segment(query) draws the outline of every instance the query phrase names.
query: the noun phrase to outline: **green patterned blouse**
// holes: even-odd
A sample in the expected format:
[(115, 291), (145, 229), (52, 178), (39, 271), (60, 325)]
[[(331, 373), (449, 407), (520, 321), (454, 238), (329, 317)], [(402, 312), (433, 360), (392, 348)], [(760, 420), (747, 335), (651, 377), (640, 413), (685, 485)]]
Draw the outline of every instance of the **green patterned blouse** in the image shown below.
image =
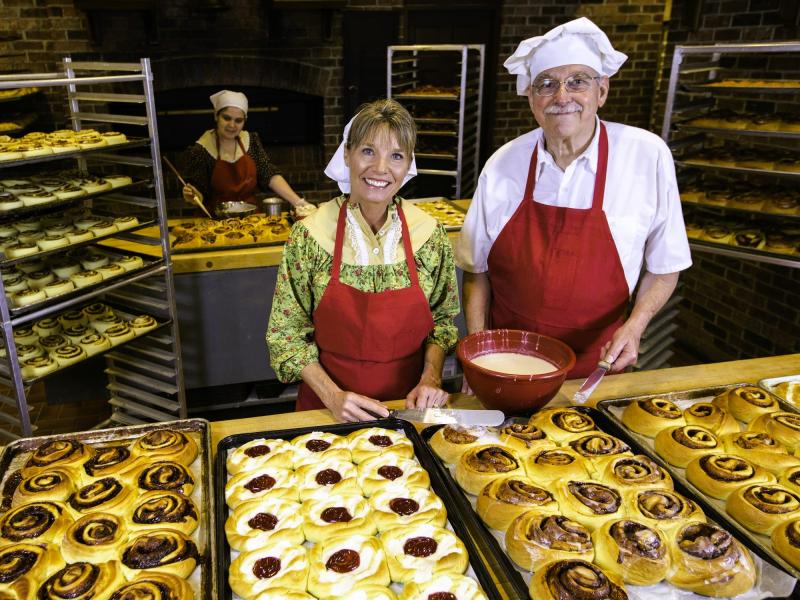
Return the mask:
[[(278, 275), (266, 337), (272, 368), (282, 382), (298, 381), (303, 368), (318, 360), (318, 349), (314, 341), (313, 313), (321, 300), (331, 276), (332, 255), (324, 250), (301, 221), (295, 224), (286, 243)], [(432, 235), (414, 254), (421, 289), (429, 301), (434, 322), (434, 326), (425, 343), (439, 345), (448, 353), (459, 339), (454, 319), (460, 310), (456, 274), (452, 248), (444, 227), (438, 223)], [(360, 266), (342, 263), (340, 281), (364, 292), (377, 292), (408, 287), (411, 283), (405, 259), (398, 263)]]

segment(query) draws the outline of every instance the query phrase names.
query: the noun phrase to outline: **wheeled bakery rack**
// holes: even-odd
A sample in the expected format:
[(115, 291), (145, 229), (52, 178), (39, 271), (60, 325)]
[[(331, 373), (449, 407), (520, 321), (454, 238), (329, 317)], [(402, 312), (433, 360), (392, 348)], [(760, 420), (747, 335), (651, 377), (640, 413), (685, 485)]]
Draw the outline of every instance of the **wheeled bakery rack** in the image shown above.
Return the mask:
[[(453, 180), (448, 190), (441, 189), (442, 195), (457, 199), (471, 197), (475, 189), (479, 172), (479, 161), (485, 51), (484, 44), (457, 45), (453, 44), (435, 45), (395, 45), (387, 47), (387, 97), (398, 99), (414, 117), (418, 131), (417, 146), (415, 153), (419, 175)], [(405, 195), (440, 195), (421, 188), (417, 194), (411, 193)]]
[[(800, 248), (797, 244), (797, 235), (800, 230), (800, 198), (797, 193), (800, 176), (800, 114), (796, 108), (800, 99), (800, 42), (675, 46), (661, 135), (675, 153), (692, 250), (796, 268), (800, 266)], [(718, 243), (702, 227), (715, 221), (733, 232), (752, 231), (752, 246), (729, 242)], [(692, 179), (698, 183), (700, 201), (683, 192), (692, 186)], [(724, 241), (726, 229), (717, 232)], [(712, 195), (701, 190), (714, 190)]]
[[(0, 438), (11, 439), (30, 436), (33, 431), (27, 399), (33, 380), (22, 375), (13, 334), (15, 327), (31, 326), (39, 319), (55, 316), (93, 301), (104, 301), (124, 314), (135, 315), (145, 313), (155, 318), (159, 325), (156, 329), (115, 346), (104, 353), (112, 417), (101, 425), (129, 424), (185, 418), (187, 414), (175, 304), (172, 268), (150, 61), (146, 59), (130, 63), (80, 62), (65, 58), (58, 72), (0, 76), (0, 90), (27, 86), (63, 88), (68, 103), (71, 128), (76, 132), (88, 127), (103, 129), (113, 123), (134, 131), (138, 137), (128, 135), (127, 142), (95, 149), (61, 153), (0, 162), (0, 177), (9, 178), (20, 173), (28, 174), (48, 165), (63, 168), (65, 162), (85, 173), (88, 165), (100, 169), (117, 169), (131, 174), (134, 185), (119, 191), (114, 190), (70, 201), (69, 205), (91, 207), (92, 211), (114, 217), (129, 215), (136, 216), (141, 226), (158, 225), (160, 234), (157, 239), (137, 234), (136, 227), (109, 236), (109, 248), (118, 248), (127, 241), (160, 246), (161, 258), (146, 262), (141, 269), (23, 308), (11, 305), (6, 296), (5, 284), (0, 282), (0, 316), (2, 320), (2, 345), (6, 354), (0, 361)], [(20, 210), (24, 216), (54, 215), (65, 209), (64, 203)], [(21, 263), (26, 259), (0, 260), (0, 267)], [(9, 222), (16, 211), (0, 213), (0, 221)], [(48, 251), (48, 255), (71, 250), (74, 246)], [(27, 257), (32, 261), (41, 258), (41, 253)], [(132, 109), (123, 114), (121, 109), (121, 105)]]

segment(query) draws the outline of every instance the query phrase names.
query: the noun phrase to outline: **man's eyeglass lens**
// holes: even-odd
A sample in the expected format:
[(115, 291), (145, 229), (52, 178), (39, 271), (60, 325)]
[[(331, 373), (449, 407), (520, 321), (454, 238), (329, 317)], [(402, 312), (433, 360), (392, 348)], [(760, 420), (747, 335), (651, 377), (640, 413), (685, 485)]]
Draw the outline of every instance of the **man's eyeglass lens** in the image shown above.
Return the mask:
[(559, 91), (562, 83), (568, 93), (578, 93), (586, 91), (590, 87), (591, 81), (600, 77), (580, 76), (571, 76), (564, 80), (546, 78), (534, 83), (534, 89), (539, 96), (551, 96), (555, 94)]

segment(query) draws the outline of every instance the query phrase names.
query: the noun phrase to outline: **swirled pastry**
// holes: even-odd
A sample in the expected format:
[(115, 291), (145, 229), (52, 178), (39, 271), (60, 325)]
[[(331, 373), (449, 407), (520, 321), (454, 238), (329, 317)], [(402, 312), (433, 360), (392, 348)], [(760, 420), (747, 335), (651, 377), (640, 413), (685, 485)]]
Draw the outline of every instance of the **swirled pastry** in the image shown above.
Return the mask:
[(151, 460), (164, 460), (173, 461), (188, 466), (194, 461), (198, 453), (197, 445), (190, 435), (180, 431), (165, 429), (158, 429), (150, 432), (137, 439), (134, 443), (132, 450), (137, 453)]
[(625, 456), (618, 457), (609, 462), (604, 471), (601, 480), (611, 486), (622, 490), (626, 489), (647, 487), (656, 488), (673, 489), (673, 482), (671, 476), (654, 461), (648, 457), (643, 455)]
[[(298, 591), (283, 587), (275, 587), (273, 588), (269, 588), (257, 596), (254, 597), (254, 600), (316, 600), (315, 597), (310, 595), (303, 591)], [(395, 598), (391, 597), (387, 600), (395, 600)], [(336, 597), (330, 600), (339, 600)]]
[(189, 498), (179, 493), (167, 490), (147, 492), (137, 498), (129, 517), (128, 521), (131, 532), (164, 528), (174, 529), (188, 536), (198, 527), (199, 512), (193, 501)]
[(298, 493), (295, 473), (288, 470), (268, 467), (256, 471), (239, 473), (227, 481), (225, 487), (225, 497), (227, 505), (232, 509), (236, 508), (241, 503), (267, 495), (298, 501)]
[(304, 519), (303, 529), (306, 539), (316, 543), (334, 536), (346, 534), (372, 535), (378, 530), (368, 503), (361, 495), (348, 494), (337, 496), (331, 495), (311, 499), (302, 504), (302, 512)]
[(346, 597), (350, 589), (356, 586), (373, 585), (386, 587), (391, 582), (383, 548), (377, 538), (356, 534), (347, 534), (332, 537), (315, 545), (309, 553), (309, 573), (307, 587), (309, 592), (318, 598), (331, 597)]
[(422, 487), (403, 488), (398, 486), (390, 485), (383, 490), (375, 492), (369, 499), (369, 503), (372, 509), (372, 514), (379, 532), (383, 532), (394, 527), (403, 526), (418, 523), (429, 523), (441, 527), (445, 525), (447, 516), (442, 500), (428, 488)]
[(12, 500), (12, 507), (31, 502), (48, 501), (64, 502), (75, 490), (71, 474), (67, 471), (54, 468), (50, 470), (41, 472), (21, 481), (15, 491)]
[(558, 444), (562, 443), (576, 434), (587, 433), (598, 429), (590, 416), (570, 408), (551, 408), (542, 410), (532, 416), (529, 422), (543, 431), (547, 436)]
[(594, 531), (608, 521), (620, 519), (624, 516), (622, 496), (619, 491), (599, 482), (590, 480), (578, 481), (560, 481), (556, 485), (556, 494), (559, 506), (563, 515), (586, 526), (590, 531)]
[(74, 511), (81, 514), (89, 512), (118, 512), (121, 508), (126, 506), (132, 497), (133, 491), (129, 486), (125, 486), (121, 481), (112, 477), (106, 477), (93, 481), (77, 490), (68, 498), (67, 505)]
[(766, 469), (777, 475), (789, 467), (800, 465), (800, 457), (789, 455), (786, 448), (779, 442), (766, 433), (761, 432), (743, 431), (738, 433), (725, 435), (721, 439), (726, 452), (746, 459), (755, 464), (761, 465)]
[(287, 542), (294, 545), (301, 545), (305, 540), (302, 526), (303, 520), (300, 503), (274, 496), (265, 496), (238, 505), (229, 515), (225, 524), (225, 534), (231, 548), (240, 552), (256, 550), (270, 545), (275, 542)]
[(430, 487), (430, 479), (428, 474), (414, 458), (403, 458), (398, 455), (390, 453), (384, 456), (377, 456), (366, 460), (358, 465), (358, 483), (364, 495), (368, 497), (390, 484), (400, 487), (410, 487), (415, 486)]
[(509, 525), (505, 537), (506, 547), (509, 557), (523, 569), (536, 572), (546, 563), (567, 558), (579, 558), (590, 562), (594, 560), (594, 547), (589, 530), (583, 525), (560, 514), (552, 515), (532, 510), (521, 514)]
[(56, 468), (77, 471), (79, 467), (91, 454), (90, 448), (76, 440), (57, 440), (47, 441), (38, 447), (25, 464), (22, 470), (22, 477), (27, 478), (46, 470)]
[(760, 388), (753, 386), (742, 386), (732, 388), (714, 398), (712, 403), (729, 411), (737, 420), (749, 423), (764, 414), (778, 410), (779, 406), (775, 397)]
[(468, 554), (461, 540), (454, 534), (446, 529), (427, 523), (398, 527), (382, 533), (380, 540), (387, 558), (387, 562), (392, 581), (402, 583), (413, 581), (423, 581), (429, 578), (431, 574), (448, 573), (463, 574), (468, 564)]
[(745, 459), (731, 454), (708, 454), (692, 460), (687, 467), (686, 474), (687, 480), (704, 493), (715, 498), (726, 499), (735, 490), (743, 485), (767, 483), (775, 483), (774, 475), (760, 466), (756, 465)]
[(9, 472), (0, 491), (0, 512), (6, 512), (11, 506), (13, 496), (22, 479), (21, 470), (17, 469)]
[(529, 586), (530, 597), (539, 600), (554, 600), (588, 598), (595, 600), (628, 600), (621, 580), (616, 580), (616, 576), (606, 573), (599, 567), (586, 561), (577, 559), (565, 559), (549, 563), (534, 574)]
[(123, 584), (115, 590), (109, 600), (194, 600), (194, 593), (188, 581), (170, 574), (155, 572), (143, 572), (135, 577), (132, 581)]
[(232, 590), (242, 598), (251, 598), (262, 592), (274, 588), (283, 587), (296, 590), (305, 590), (309, 569), (309, 559), (307, 551), (303, 546), (281, 541), (259, 549), (243, 552), (236, 557), (230, 565), (228, 581)]
[(719, 437), (726, 434), (739, 432), (741, 429), (738, 422), (726, 409), (711, 403), (707, 403), (703, 402), (694, 404), (686, 409), (683, 414), (687, 425), (699, 425), (711, 431)]
[(119, 561), (108, 561), (94, 564), (83, 562), (68, 564), (47, 579), (41, 586), (36, 596), (38, 600), (109, 600), (113, 591), (125, 581)]
[(81, 477), (86, 480), (110, 476), (114, 476), (127, 482), (133, 475), (137, 459), (128, 446), (121, 445), (93, 447), (93, 454), (87, 461), (83, 463)]
[(332, 458), (322, 457), (317, 461), (306, 464), (297, 469), (296, 474), (300, 501), (303, 501), (321, 495), (333, 494), (337, 495), (344, 494), (362, 494), (357, 479), (357, 469), (351, 461), (343, 461), (334, 454)]
[(800, 517), (800, 495), (794, 493), (779, 484), (755, 484), (741, 486), (729, 496), (726, 505), (726, 512), (751, 531), (769, 536), (775, 528), (781, 523), (794, 518)]
[(489, 482), (500, 476), (524, 476), (525, 472), (520, 458), (508, 447), (496, 445), (484, 445), (471, 448), (463, 453), (455, 469), (455, 478), (462, 489), (469, 493), (477, 495)]
[(664, 429), (655, 436), (654, 447), (659, 456), (674, 466), (685, 468), (691, 460), (709, 452), (717, 451), (721, 446), (719, 440), (711, 431), (697, 425), (688, 425), (681, 427), (675, 427)]
[(705, 515), (699, 505), (673, 490), (656, 488), (654, 489), (639, 489), (629, 490), (625, 495), (626, 513), (630, 518), (646, 525), (660, 529), (666, 535), (666, 539), (671, 540), (675, 531), (689, 521), (706, 521)]
[(623, 519), (606, 523), (592, 535), (595, 547), (595, 562), (607, 573), (614, 573), (627, 584), (636, 585), (653, 585), (665, 579), (670, 565), (670, 556), (666, 539), (661, 531), (630, 519)]
[(100, 512), (94, 512), (83, 516), (73, 523), (66, 532), (61, 547), (63, 557), (70, 563), (85, 561), (94, 563), (103, 561), (118, 560), (128, 536), (128, 530), (125, 521), (115, 514)]
[(750, 554), (731, 534), (716, 526), (708, 523), (691, 521), (679, 529), (670, 548), (672, 566), (666, 578), (668, 582), (677, 587), (708, 596), (717, 597), (733, 597), (750, 590), (756, 581), (756, 572)]
[(621, 419), (623, 424), (631, 430), (651, 438), (655, 437), (658, 432), (668, 427), (679, 427), (686, 424), (681, 409), (670, 400), (656, 397), (635, 401), (627, 405), (623, 411)]
[(473, 446), (489, 442), (486, 428), (465, 428), (446, 425), (437, 430), (431, 437), (429, 441), (429, 445), (436, 455), (448, 464), (452, 464), (456, 463), (465, 450)]
[(0, 517), (0, 544), (25, 542), (46, 543), (58, 543), (74, 520), (64, 504), (53, 502), (33, 502), (13, 508)]
[(633, 456), (629, 446), (620, 439), (602, 432), (593, 432), (568, 440), (568, 446), (583, 458), (586, 466), (592, 476), (599, 476), (604, 470), (607, 464), (619, 456)]
[(327, 457), (334, 457), (351, 462), (352, 458), (347, 439), (342, 436), (329, 432), (313, 432), (296, 437), (290, 441), (294, 450), (295, 469), (305, 464), (318, 460), (323, 454)]
[(760, 416), (750, 423), (750, 431), (759, 431), (767, 433), (774, 439), (783, 445), (791, 453), (797, 455), (800, 448), (800, 415), (789, 412), (777, 411)]
[(545, 450), (537, 454), (526, 457), (524, 463), (524, 467), (528, 477), (540, 485), (547, 486), (554, 481), (562, 479), (571, 479), (580, 480), (589, 478), (589, 472), (582, 457), (569, 447), (563, 447), (550, 450)]
[(543, 450), (555, 448), (557, 443), (547, 437), (546, 433), (535, 425), (529, 423), (511, 423), (498, 428), (497, 433), (499, 443), (509, 446), (513, 450), (520, 456), (524, 456), (530, 454), (537, 454)]
[(479, 493), (476, 504), (476, 510), (481, 519), (490, 527), (504, 532), (513, 520), (522, 513), (533, 510), (543, 514), (556, 514), (559, 510), (558, 503), (551, 492), (537, 485), (529, 478), (522, 476), (511, 476), (507, 477), (499, 477), (489, 482)]
[(448, 573), (442, 573), (422, 582), (411, 582), (405, 585), (398, 600), (453, 600), (487, 600), (485, 595), (475, 580), (469, 577)]
[(800, 568), (800, 518), (796, 518), (789, 521), (783, 522), (774, 529), (771, 535), (772, 546), (776, 553), (790, 564), (796, 568)]
[(165, 461), (147, 463), (135, 475), (134, 482), (137, 488), (142, 491), (173, 491), (187, 496), (191, 495), (195, 485), (194, 477), (185, 465), (177, 462)]
[(414, 449), (412, 443), (402, 432), (389, 429), (374, 427), (355, 431), (347, 436), (352, 455), (352, 461), (358, 464), (372, 457), (393, 453), (405, 458), (410, 458), (414, 456)]
[(8, 600), (33, 600), (39, 584), (54, 572), (63, 568), (65, 564), (57, 545), (48, 544), (28, 543), (24, 542), (5, 546), (0, 548), (0, 598)]
[(258, 438), (249, 441), (232, 451), (228, 456), (226, 462), (226, 467), (229, 474), (234, 475), (240, 472), (256, 470), (266, 466), (271, 466), (284, 469), (292, 469), (294, 464), (294, 448), (291, 443), (280, 439), (271, 439)]
[(778, 483), (797, 494), (800, 494), (800, 465), (796, 465), (787, 468), (781, 472), (778, 478)]
[(132, 579), (143, 570), (166, 573), (185, 578), (191, 574), (199, 560), (198, 550), (194, 542), (189, 538), (177, 531), (169, 529), (159, 529), (146, 532), (129, 539), (121, 555), (122, 568), (128, 580)]

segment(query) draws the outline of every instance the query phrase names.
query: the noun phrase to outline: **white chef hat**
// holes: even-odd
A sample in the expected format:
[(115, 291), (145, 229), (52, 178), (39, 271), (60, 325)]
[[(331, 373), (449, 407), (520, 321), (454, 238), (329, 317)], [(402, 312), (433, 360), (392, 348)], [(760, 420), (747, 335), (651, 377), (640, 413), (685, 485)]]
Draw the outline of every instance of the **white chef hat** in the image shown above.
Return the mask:
[(628, 57), (624, 54), (615, 50), (605, 33), (587, 18), (581, 17), (554, 28), (543, 35), (523, 40), (512, 55), (503, 64), (511, 74), (517, 75), (517, 94), (525, 96), (532, 81), (540, 73), (548, 69), (570, 64), (586, 65), (601, 75), (613, 76)]
[[(325, 175), (337, 182), (338, 186), (343, 193), (350, 193), (350, 173), (349, 168), (346, 164), (344, 158), (345, 147), (352, 124), (358, 114), (358, 112), (347, 124), (344, 129), (342, 141), (331, 159), (324, 170)], [(403, 186), (411, 179), (417, 175), (417, 171), (414, 153), (412, 152), (410, 167), (403, 181)]]
[(210, 100), (216, 113), (225, 108), (230, 107), (240, 108), (247, 116), (248, 108), (248, 99), (243, 93), (227, 90), (222, 90), (210, 96)]

